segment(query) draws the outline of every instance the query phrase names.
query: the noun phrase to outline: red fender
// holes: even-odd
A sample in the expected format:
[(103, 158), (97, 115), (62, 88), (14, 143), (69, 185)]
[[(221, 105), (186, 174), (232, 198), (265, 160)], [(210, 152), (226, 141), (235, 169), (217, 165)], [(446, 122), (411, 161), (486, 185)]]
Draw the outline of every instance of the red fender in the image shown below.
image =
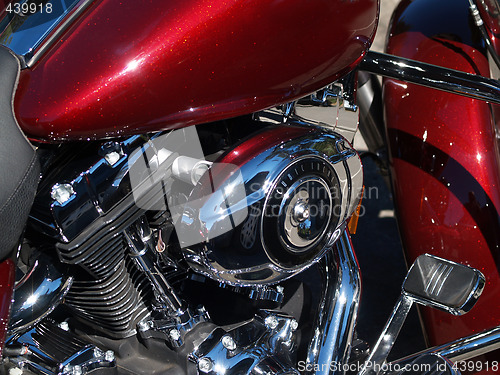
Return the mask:
[[(477, 268), (482, 271), (487, 280), (485, 291), (471, 312), (460, 318), (429, 308), (421, 310), (430, 345), (437, 345), (500, 325), (500, 203), (499, 152), (490, 106), (483, 102), (387, 78), (384, 82), (384, 102), (394, 195), (404, 249), (409, 263), (426, 252)], [(387, 49), (388, 53), (471, 73), (489, 76), (489, 67), (484, 46), (470, 21), (467, 0), (416, 0), (402, 2), (394, 14)]]

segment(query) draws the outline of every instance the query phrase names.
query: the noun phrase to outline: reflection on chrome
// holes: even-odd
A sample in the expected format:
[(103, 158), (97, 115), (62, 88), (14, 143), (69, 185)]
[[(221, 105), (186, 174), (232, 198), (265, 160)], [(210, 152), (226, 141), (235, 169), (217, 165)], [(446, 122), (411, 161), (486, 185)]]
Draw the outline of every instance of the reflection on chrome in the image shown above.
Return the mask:
[[(306, 131), (284, 142), (267, 146), (257, 155), (235, 167), (225, 163), (224, 157), (215, 161), (208, 172), (202, 178), (183, 205), (169, 206), (173, 217), (181, 217), (175, 225), (185, 259), (194, 270), (217, 281), (235, 286), (247, 286), (276, 283), (300, 272), (322, 258), (330, 245), (330, 240), (356, 208), (362, 187), (362, 177), (360, 159), (345, 139), (339, 135), (319, 128), (312, 131)], [(292, 122), (282, 127), (284, 131), (295, 125), (297, 130), (304, 129), (303, 123)], [(256, 256), (248, 257), (249, 249)], [(265, 137), (265, 133), (254, 136)], [(231, 261), (227, 256), (230, 252)], [(252, 144), (251, 138), (247, 141)]]
[(369, 51), (360, 65), (360, 69), (369, 72), (387, 77), (401, 80), (409, 83), (413, 83), (432, 88), (496, 104), (500, 104), (500, 82), (496, 80), (421, 62), (391, 55)]
[(27, 275), (18, 283), (14, 292), (15, 297), (13, 303), (11, 317), (9, 325), (9, 334), (13, 334), (27, 329), (32, 327), (53, 311), (55, 307), (59, 304), (69, 290), (73, 281), (72, 277), (65, 276), (56, 269), (49, 258), (40, 254), (33, 267)]
[[(346, 229), (333, 247), (321, 261), (323, 268), (323, 292), (321, 305), (315, 324), (313, 339), (309, 347), (306, 367), (319, 369), (314, 374), (330, 374), (330, 363), (345, 364), (347, 362), (357, 316), (361, 286), (360, 273), (349, 234)], [(334, 374), (343, 373), (341, 365)]]

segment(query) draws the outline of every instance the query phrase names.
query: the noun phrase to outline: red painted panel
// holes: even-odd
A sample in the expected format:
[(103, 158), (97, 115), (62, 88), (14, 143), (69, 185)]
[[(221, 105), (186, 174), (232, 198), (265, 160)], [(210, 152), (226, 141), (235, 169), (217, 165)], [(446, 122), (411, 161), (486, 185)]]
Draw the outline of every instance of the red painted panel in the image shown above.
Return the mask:
[[(486, 103), (393, 80), (386, 80), (384, 84), (388, 133), (389, 137), (395, 198), (404, 247), (410, 262), (419, 255), (427, 252), (477, 268), (485, 274), (487, 281), (485, 290), (476, 307), (469, 313), (461, 317), (456, 317), (431, 309), (423, 309), (423, 315), (431, 345), (436, 345), (496, 326), (500, 324), (500, 314), (492, 314), (492, 311), (500, 311), (500, 280), (499, 276), (500, 258), (500, 219), (498, 213), (500, 209), (500, 168), (499, 151), (489, 107)], [(388, 45), (389, 53), (472, 73), (489, 74), (488, 63), (484, 55), (474, 48), (459, 42), (437, 37), (431, 38), (415, 31), (398, 33), (391, 38)]]
[(75, 23), (46, 55), (32, 68), (21, 73), (15, 108), (20, 125), (30, 137), (55, 140), (113, 137), (168, 129), (221, 119), (248, 113), (298, 98), (331, 82), (354, 67), (371, 43), (375, 31), (378, 12), (378, 0), (343, 1), (339, 0), (285, 1), (247, 0), (124, 1), (118, 0), (98, 0)]
[(14, 263), (9, 259), (1, 263), (0, 264), (0, 357), (2, 352), (7, 328), (9, 320), (11, 304), (12, 300), (14, 283), (15, 274)]

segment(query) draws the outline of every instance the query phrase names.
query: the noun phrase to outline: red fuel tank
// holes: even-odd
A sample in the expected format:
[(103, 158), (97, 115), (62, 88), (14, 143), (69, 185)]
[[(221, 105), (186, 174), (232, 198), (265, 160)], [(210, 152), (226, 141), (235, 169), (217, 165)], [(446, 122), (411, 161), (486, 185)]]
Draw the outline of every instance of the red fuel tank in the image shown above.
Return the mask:
[(14, 107), (20, 125), (27, 135), (33, 138), (53, 141), (106, 138), (171, 129), (246, 114), (301, 97), (333, 81), (353, 68), (360, 60), (371, 43), (378, 19), (378, 0), (245, 0), (133, 0), (97, 0), (90, 5), (35, 64), (21, 72)]

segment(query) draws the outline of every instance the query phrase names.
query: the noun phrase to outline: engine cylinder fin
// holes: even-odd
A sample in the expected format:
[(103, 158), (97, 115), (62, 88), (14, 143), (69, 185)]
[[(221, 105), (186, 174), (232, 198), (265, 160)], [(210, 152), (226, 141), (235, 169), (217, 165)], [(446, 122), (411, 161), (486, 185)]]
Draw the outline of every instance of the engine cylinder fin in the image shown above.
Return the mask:
[(107, 253), (103, 255), (98, 252), (96, 252), (85, 261), (87, 267), (93, 269), (95, 273), (100, 273), (105, 274), (105, 271), (109, 269), (112, 265), (116, 266), (121, 259), (123, 259), (124, 254), (124, 250), (123, 239), (119, 236), (116, 241), (115, 241), (107, 247)]
[(73, 285), (66, 298), (66, 303), (74, 312), (79, 319), (111, 337), (126, 337), (135, 333), (135, 327), (138, 322), (151, 314), (151, 309), (145, 301), (148, 301), (152, 292), (145, 281), (145, 276), (135, 271), (133, 263), (122, 259), (113, 273), (108, 277), (100, 280), (84, 281), (75, 280)]
[(99, 246), (84, 247), (83, 251), (79, 248), (68, 251), (62, 249), (58, 249), (62, 261), (71, 264), (77, 264), (81, 266), (89, 273), (97, 279), (101, 279), (106, 277), (113, 273), (121, 260), (125, 257), (126, 245), (125, 245), (123, 236), (120, 232), (120, 234), (111, 238)]
[[(128, 282), (128, 280), (124, 280), (117, 293), (113, 290), (109, 292), (113, 294), (102, 294), (98, 295), (94, 298), (87, 294), (85, 299), (80, 297), (73, 300), (77, 301), (82, 306), (88, 305), (97, 311), (112, 311), (117, 308), (121, 308), (124, 303), (131, 298), (134, 293), (133, 287)], [(100, 300), (100, 306), (95, 303)], [(68, 302), (72, 301), (68, 297)]]
[(121, 233), (117, 233), (99, 241), (94, 244), (85, 243), (80, 246), (73, 248), (58, 246), (59, 251), (63, 260), (71, 264), (77, 264), (88, 258), (94, 253), (95, 255), (96, 249), (101, 249), (110, 247), (114, 243), (121, 241)]

